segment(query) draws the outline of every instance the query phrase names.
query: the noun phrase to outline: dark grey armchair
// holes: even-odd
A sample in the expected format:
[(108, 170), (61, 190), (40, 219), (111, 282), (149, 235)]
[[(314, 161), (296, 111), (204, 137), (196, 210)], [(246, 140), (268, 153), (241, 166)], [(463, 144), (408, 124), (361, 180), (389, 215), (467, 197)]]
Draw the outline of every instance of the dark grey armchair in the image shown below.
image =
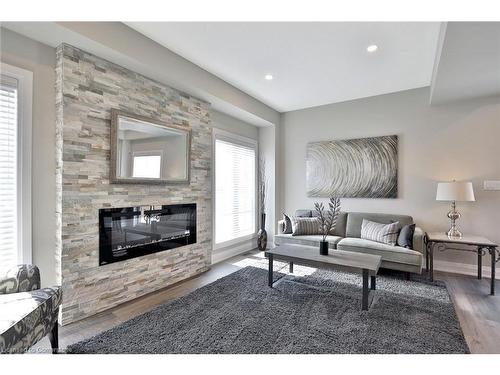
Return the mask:
[(0, 275), (0, 353), (19, 353), (24, 352), (46, 335), (48, 334), (53, 351), (56, 352), (58, 347), (58, 313), (62, 295), (60, 287), (40, 288), (40, 273), (38, 267), (31, 265), (20, 265), (11, 269), (4, 275)]

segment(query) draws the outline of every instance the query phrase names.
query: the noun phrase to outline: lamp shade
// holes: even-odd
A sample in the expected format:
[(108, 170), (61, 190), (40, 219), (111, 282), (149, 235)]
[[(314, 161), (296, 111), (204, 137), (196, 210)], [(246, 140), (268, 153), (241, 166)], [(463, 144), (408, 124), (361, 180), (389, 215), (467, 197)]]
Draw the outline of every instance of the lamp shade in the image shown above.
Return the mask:
[(439, 182), (437, 188), (436, 200), (441, 201), (475, 201), (475, 195), (474, 197), (473, 187), (471, 182), (454, 182)]

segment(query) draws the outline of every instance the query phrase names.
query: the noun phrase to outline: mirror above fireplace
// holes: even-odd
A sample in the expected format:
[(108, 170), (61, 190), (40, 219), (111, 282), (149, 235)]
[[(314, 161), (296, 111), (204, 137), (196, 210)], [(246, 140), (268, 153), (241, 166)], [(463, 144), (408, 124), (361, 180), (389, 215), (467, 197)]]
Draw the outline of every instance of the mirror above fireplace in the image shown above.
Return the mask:
[(155, 120), (113, 109), (111, 124), (111, 159), (110, 178), (113, 183), (167, 184), (189, 183), (190, 171), (190, 131), (184, 128), (168, 125)]

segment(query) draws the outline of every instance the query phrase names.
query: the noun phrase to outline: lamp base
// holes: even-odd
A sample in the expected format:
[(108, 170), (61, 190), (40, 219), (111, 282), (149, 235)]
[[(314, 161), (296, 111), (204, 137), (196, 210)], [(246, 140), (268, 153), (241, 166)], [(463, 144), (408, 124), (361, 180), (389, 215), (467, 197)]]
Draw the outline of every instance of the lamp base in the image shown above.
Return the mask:
[(447, 216), (450, 220), (451, 224), (451, 226), (449, 230), (446, 234), (451, 239), (458, 239), (462, 238), (462, 234), (456, 227), (456, 220), (457, 220), (461, 217), (460, 213), (456, 211), (456, 203), (457, 202), (453, 201), (451, 206), (451, 210), (448, 212)]
[(447, 238), (454, 239), (460, 239), (463, 237), (462, 233), (455, 228), (451, 228), (448, 232), (444, 233), (449, 237)]

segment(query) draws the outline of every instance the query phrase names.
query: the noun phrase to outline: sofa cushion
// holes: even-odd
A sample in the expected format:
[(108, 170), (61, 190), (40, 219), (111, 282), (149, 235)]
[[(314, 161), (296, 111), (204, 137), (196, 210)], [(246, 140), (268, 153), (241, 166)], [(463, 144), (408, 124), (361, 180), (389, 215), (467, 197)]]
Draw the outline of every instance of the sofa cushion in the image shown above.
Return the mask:
[(410, 224), (412, 225), (405, 225), (401, 230), (398, 236), (397, 243), (397, 245), (406, 248), (411, 249), (415, 248), (413, 246), (413, 238), (415, 230), (416, 225), (414, 224)]
[(291, 234), (293, 232), (292, 229), (292, 224), (290, 216), (284, 213), (283, 214), (283, 218), (284, 224), (283, 233), (287, 234)]
[(361, 230), (361, 238), (364, 239), (387, 244), (392, 246), (396, 245), (400, 228), (399, 222), (396, 222), (388, 224), (383, 224), (363, 219)]
[(346, 231), (345, 237), (353, 238), (361, 238), (361, 228), (363, 219), (379, 223), (385, 224), (389, 224), (397, 221), (400, 223), (401, 227), (409, 224), (413, 224), (413, 219), (411, 216), (403, 215), (386, 214), (374, 213), (348, 212), (347, 216), (347, 220)]
[(321, 227), (319, 219), (315, 217), (291, 217), (292, 225), (292, 236), (305, 235), (316, 235), (321, 234)]
[[(314, 246), (319, 248), (319, 244), (322, 240), (322, 235), (311, 235), (293, 236), (290, 234), (279, 234), (274, 236), (276, 244), (298, 244), (310, 246)], [(338, 236), (327, 236), (326, 240), (329, 244), (329, 248), (335, 249), (337, 243), (343, 238)]]
[(312, 217), (312, 210), (308, 209), (299, 209), (295, 211), (295, 217)]
[[(339, 214), (337, 218), (337, 222), (335, 226), (331, 231), (331, 234), (335, 236), (345, 237), (346, 226), (347, 218), (347, 213), (345, 212), (339, 212)], [(313, 217), (317, 217), (318, 215), (317, 211), (313, 209), (312, 214)]]
[(404, 248), (397, 246), (393, 246), (359, 238), (345, 238), (340, 240), (337, 245), (337, 249), (348, 251), (377, 255), (381, 256), (383, 261), (416, 265), (417, 266), (421, 266), (422, 262), (422, 255), (420, 252)]

